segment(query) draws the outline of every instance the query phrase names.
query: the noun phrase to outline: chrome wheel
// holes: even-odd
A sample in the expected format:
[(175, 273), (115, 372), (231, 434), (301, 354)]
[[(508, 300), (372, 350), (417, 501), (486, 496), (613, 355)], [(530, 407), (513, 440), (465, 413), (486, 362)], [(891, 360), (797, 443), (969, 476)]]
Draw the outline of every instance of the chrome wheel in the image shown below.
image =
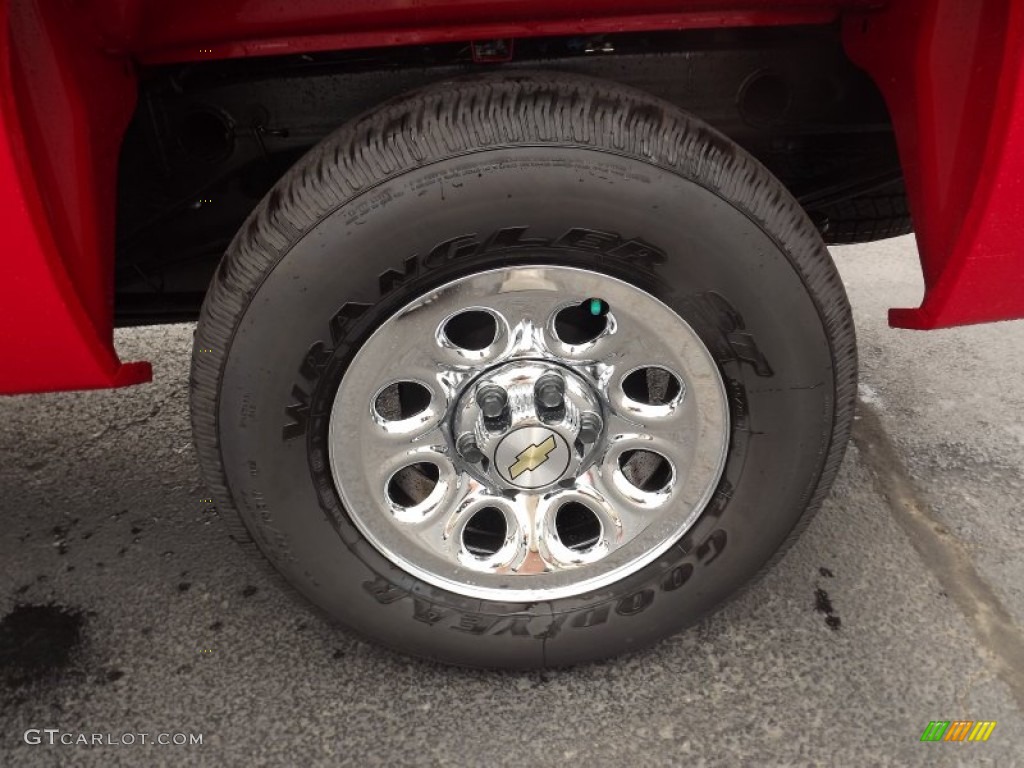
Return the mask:
[(456, 280), (413, 301), (384, 322), (357, 352), (341, 381), (330, 415), (330, 463), (334, 481), (352, 521), (381, 553), (400, 568), (437, 587), (479, 599), (528, 601), (566, 597), (606, 586), (645, 566), (665, 551), (693, 525), (714, 492), (724, 466), (729, 432), (728, 400), (716, 364), (702, 341), (682, 318), (653, 296), (623, 281), (593, 272), (561, 266), (526, 266), (483, 272)]

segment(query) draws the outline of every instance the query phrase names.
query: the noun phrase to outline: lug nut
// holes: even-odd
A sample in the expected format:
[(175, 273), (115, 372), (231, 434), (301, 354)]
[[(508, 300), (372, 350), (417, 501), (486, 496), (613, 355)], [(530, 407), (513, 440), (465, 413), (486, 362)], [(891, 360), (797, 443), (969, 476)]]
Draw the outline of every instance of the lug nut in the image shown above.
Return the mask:
[(561, 376), (553, 373), (548, 373), (539, 378), (535, 386), (535, 398), (542, 408), (553, 410), (559, 408), (563, 405), (565, 383)]
[(585, 444), (594, 443), (600, 435), (603, 428), (603, 421), (597, 413), (587, 411), (581, 415), (581, 426), (578, 437)]
[(456, 448), (460, 455), (469, 463), (478, 463), (485, 457), (479, 448), (474, 435), (468, 432), (461, 435), (458, 439), (456, 444)]
[(500, 417), (504, 411), (508, 400), (508, 396), (505, 390), (498, 385), (488, 384), (481, 387), (476, 394), (476, 399), (485, 417), (489, 419), (495, 419)]

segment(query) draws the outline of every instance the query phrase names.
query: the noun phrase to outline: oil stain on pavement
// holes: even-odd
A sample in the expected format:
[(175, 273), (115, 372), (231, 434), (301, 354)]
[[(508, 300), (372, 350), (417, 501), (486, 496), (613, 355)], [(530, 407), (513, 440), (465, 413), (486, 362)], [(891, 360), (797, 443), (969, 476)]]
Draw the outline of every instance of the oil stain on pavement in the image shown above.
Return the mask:
[(15, 689), (38, 683), (57, 679), (73, 662), (83, 639), (84, 614), (78, 610), (54, 604), (43, 605), (19, 603), (0, 622), (0, 678), (10, 688)]

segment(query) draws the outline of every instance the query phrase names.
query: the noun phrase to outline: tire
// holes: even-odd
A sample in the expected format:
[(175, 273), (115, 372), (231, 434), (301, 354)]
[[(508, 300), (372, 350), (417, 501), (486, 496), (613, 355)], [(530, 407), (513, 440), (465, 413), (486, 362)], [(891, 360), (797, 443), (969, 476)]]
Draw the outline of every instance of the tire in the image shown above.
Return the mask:
[(903, 180), (898, 180), (874, 191), (822, 207), (811, 212), (818, 221), (824, 222), (824, 240), (830, 245), (858, 244), (905, 235), (914, 231)]
[[(192, 421), (202, 472), (222, 514), (242, 521), (235, 538), (252, 541), (295, 589), (346, 627), (402, 653), (465, 666), (529, 668), (572, 665), (644, 647), (693, 623), (732, 596), (785, 551), (820, 505), (841, 462), (851, 424), (856, 384), (855, 336), (846, 294), (819, 234), (790, 195), (762, 166), (727, 138), (663, 101), (615, 83), (539, 73), (446, 81), (387, 103), (331, 134), (277, 184), (235, 237), (210, 287), (199, 322), (192, 365)], [(346, 510), (333, 477), (332, 457), (360, 457), (360, 443), (349, 435), (329, 447), (333, 401), (352, 362), (398, 311), (450, 282), (523, 266), (569, 269), (645, 293), (692, 328), (712, 357), (728, 401), (728, 444), (720, 477), (693, 523), (650, 562), (597, 589), (548, 599), (486, 599), (440, 587), (396, 565), (355, 523), (366, 510)]]

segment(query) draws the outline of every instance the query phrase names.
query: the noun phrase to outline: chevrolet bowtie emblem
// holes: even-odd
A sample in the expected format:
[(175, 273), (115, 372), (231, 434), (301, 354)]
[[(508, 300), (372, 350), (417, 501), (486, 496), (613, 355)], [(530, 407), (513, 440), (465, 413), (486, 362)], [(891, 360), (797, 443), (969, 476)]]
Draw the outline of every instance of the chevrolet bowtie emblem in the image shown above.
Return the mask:
[(515, 463), (509, 467), (509, 474), (512, 480), (527, 471), (535, 470), (541, 466), (547, 461), (550, 454), (557, 447), (553, 434), (540, 443), (530, 445), (517, 455)]

